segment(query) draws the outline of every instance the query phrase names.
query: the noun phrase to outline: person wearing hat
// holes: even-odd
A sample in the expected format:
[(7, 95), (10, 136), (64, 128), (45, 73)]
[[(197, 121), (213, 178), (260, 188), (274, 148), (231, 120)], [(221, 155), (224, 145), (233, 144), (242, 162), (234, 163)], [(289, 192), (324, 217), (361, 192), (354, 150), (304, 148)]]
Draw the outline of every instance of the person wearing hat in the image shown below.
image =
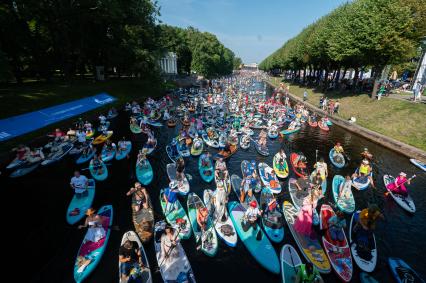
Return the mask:
[(102, 220), (100, 216), (95, 213), (96, 212), (94, 208), (89, 208), (86, 212), (86, 216), (85, 224), (83, 225), (79, 225), (78, 227), (79, 229), (83, 228), (88, 227), (88, 230), (85, 237), (85, 241), (90, 241), (95, 243), (99, 241), (105, 237), (106, 233), (106, 232), (102, 225)]
[(74, 173), (74, 175), (71, 179), (70, 184), (71, 187), (74, 191), (77, 198), (87, 197), (88, 193), (87, 189), (88, 185), (88, 180), (86, 176), (82, 175), (80, 175), (80, 173), (77, 169)]
[(361, 152), (361, 157), (368, 160), (372, 160), (373, 156), (369, 151), (368, 148), (365, 147), (363, 150), (363, 152)]
[(149, 197), (145, 187), (142, 186), (139, 182), (135, 182), (134, 187), (133, 187), (126, 193), (127, 197), (132, 195), (132, 204), (134, 208), (135, 212), (137, 212), (141, 210), (142, 209), (148, 209), (149, 207)]
[(257, 225), (258, 217), (262, 215), (262, 211), (258, 209), (258, 204), (256, 200), (252, 200), (248, 202), (249, 205), (244, 215), (245, 220), (246, 220), (245, 224), (249, 226), (253, 227), (253, 229), (256, 229)]
[(313, 213), (316, 208), (318, 200), (323, 197), (322, 191), (320, 187), (317, 190), (315, 187), (310, 190), (310, 194), (303, 198), (303, 204), (299, 211), (296, 219), (294, 223), (294, 230), (303, 235), (309, 236), (312, 234), (313, 218)]
[(179, 190), (178, 189), (178, 183), (175, 181), (171, 181), (168, 188), (166, 188), (163, 194), (163, 199), (166, 203), (165, 213), (167, 216), (167, 214), (179, 209), (177, 202), (178, 194)]
[(401, 171), (398, 177), (397, 177), (393, 183), (389, 183), (386, 187), (393, 193), (401, 195), (405, 197), (408, 196), (408, 192), (406, 187), (405, 186), (406, 182), (409, 186), (411, 180), (409, 179), (407, 179), (407, 177), (406, 173), (402, 172)]
[(373, 179), (371, 175), (372, 169), (370, 165), (370, 163), (368, 159), (363, 159), (358, 169), (358, 173), (355, 172), (352, 177), (354, 178), (356, 177), (367, 176), (373, 188), (375, 188), (374, 180)]

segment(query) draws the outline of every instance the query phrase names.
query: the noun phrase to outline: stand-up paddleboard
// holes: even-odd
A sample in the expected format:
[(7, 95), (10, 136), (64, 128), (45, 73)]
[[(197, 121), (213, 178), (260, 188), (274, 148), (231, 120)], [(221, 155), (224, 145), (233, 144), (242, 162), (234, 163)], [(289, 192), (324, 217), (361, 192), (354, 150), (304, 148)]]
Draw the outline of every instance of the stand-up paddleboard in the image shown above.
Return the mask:
[(130, 152), (132, 148), (132, 143), (129, 141), (125, 141), (126, 145), (124, 150), (118, 150), (117, 148), (116, 155), (116, 160), (121, 160), (125, 158)]
[(162, 278), (164, 282), (187, 283), (196, 283), (195, 277), (189, 261), (182, 246), (180, 242), (174, 247), (175, 251), (170, 251), (179, 256), (176, 257), (168, 256), (168, 254), (164, 254), (161, 247), (161, 238), (164, 233), (166, 227), (166, 223), (164, 221), (160, 221), (155, 224), (154, 237), (154, 246), (156, 254), (156, 257)]
[(392, 185), (391, 184), (395, 182), (395, 178), (393, 176), (389, 175), (385, 175), (383, 176), (385, 187), (386, 189), (398, 205), (402, 207), (405, 210), (411, 213), (415, 213), (416, 212), (416, 208), (413, 200), (410, 195), (404, 196), (400, 194), (398, 194), (394, 192), (390, 189), (388, 188)]
[(279, 153), (276, 153), (273, 159), (273, 168), (275, 172), (278, 177), (283, 179), (288, 177), (289, 173), (289, 170), (287, 161), (284, 158), (284, 161), (282, 165), (279, 163)]
[(284, 201), (283, 208), (284, 206), (284, 215), (288, 225), (289, 229), (306, 260), (310, 262), (317, 268), (319, 272), (324, 273), (330, 273), (331, 269), (330, 263), (326, 255), (319, 242), (319, 237), (313, 229), (311, 235), (306, 235), (302, 234), (295, 230), (294, 226), (298, 215), (298, 211), (289, 201)]
[[(99, 263), (105, 251), (111, 231), (110, 226), (112, 225), (113, 217), (113, 209), (112, 205), (107, 205), (100, 208), (97, 214), (102, 220), (102, 226), (105, 231), (105, 237), (101, 239), (96, 243), (91, 242), (84, 239), (77, 254), (77, 257), (74, 266), (74, 278), (77, 283), (83, 282), (93, 271)], [(89, 232), (87, 232), (85, 237), (87, 236)]]
[[(356, 237), (354, 229), (357, 221), (358, 221), (358, 216), (361, 211), (356, 211), (352, 216), (350, 225), (349, 230), (349, 239), (352, 255), (356, 263), (360, 269), (366, 272), (371, 272), (375, 269), (377, 262), (377, 250), (375, 238), (374, 234), (371, 235), (371, 237), (365, 237), (368, 241), (368, 247), (363, 247), (359, 246)], [(360, 226), (358, 229), (362, 229)]]
[(75, 193), (68, 207), (66, 217), (67, 222), (71, 225), (76, 223), (86, 216), (86, 212), (92, 205), (94, 199), (95, 193), (95, 182), (92, 178), (88, 180), (87, 192), (81, 196), (77, 197)]
[[(201, 177), (205, 182), (209, 183), (213, 181), (214, 177), (214, 170), (213, 163), (212, 159), (207, 157), (207, 154), (203, 153), (205, 154), (201, 154), (198, 161), (198, 169)], [(203, 161), (206, 163), (204, 167), (203, 165)]]
[[(124, 233), (122, 238), (120, 247), (123, 246), (126, 241), (130, 241), (136, 243), (137, 247), (140, 252), (141, 260), (144, 267), (142, 268), (138, 265), (137, 267), (133, 267), (130, 272), (134, 281), (144, 283), (152, 283), (152, 277), (149, 262), (143, 246), (137, 234), (133, 231), (129, 231)], [(119, 276), (119, 282), (122, 283), (127, 283), (122, 280), (121, 276)], [(119, 262), (118, 266), (120, 271), (121, 262)]]
[(216, 202), (216, 196), (217, 190), (213, 192), (212, 190), (206, 189), (203, 194), (203, 199), (206, 206), (208, 208), (212, 218), (217, 234), (228, 246), (235, 247), (237, 243), (238, 238), (232, 221), (227, 212), (226, 208), (226, 204), (221, 204), (221, 208), (223, 209), (224, 217), (218, 217), (218, 212), (216, 209), (216, 205), (212, 202)]
[(164, 214), (168, 223), (177, 229), (179, 227), (180, 227), (180, 231), (179, 236), (181, 239), (188, 239), (191, 235), (191, 226), (190, 224), (189, 219), (179, 200), (177, 198), (176, 203), (177, 209), (172, 209), (171, 207), (167, 209), (166, 207), (166, 203), (163, 197), (164, 191), (165, 190), (161, 190), (160, 193), (160, 203)]
[(208, 217), (206, 228), (207, 229), (203, 232), (197, 221), (197, 210), (200, 208), (205, 208), (205, 205), (202, 201), (199, 196), (194, 193), (189, 193), (187, 200), (187, 206), (188, 214), (194, 235), (195, 240), (196, 244), (199, 243), (201, 244), (201, 249), (206, 256), (214, 257), (218, 250), (218, 243), (217, 236), (215, 231), (214, 224), (211, 217)]
[(344, 167), (346, 162), (344, 157), (343, 154), (339, 153), (335, 153), (335, 149), (333, 148), (332, 148), (329, 153), (329, 157), (331, 162), (334, 166), (338, 168), (342, 168)]
[(145, 160), (144, 159), (141, 163), (143, 164), (139, 164), (137, 160), (135, 169), (136, 171), (136, 176), (139, 182), (144, 185), (149, 185), (152, 181), (154, 176), (152, 167), (148, 159), (146, 157)]
[[(229, 202), (228, 205), (228, 209), (235, 228), (240, 238), (250, 253), (256, 260), (256, 261), (266, 269), (271, 272), (277, 274), (280, 272), (280, 266), (278, 258), (276, 253), (267, 236), (263, 233), (258, 224), (255, 229), (251, 226), (242, 228), (244, 227), (242, 223), (246, 209), (239, 203), (235, 202)], [(256, 235), (260, 232), (260, 237)]]
[(345, 182), (345, 178), (343, 176), (339, 175), (335, 175), (333, 178), (332, 185), (332, 191), (334, 200), (338, 208), (342, 211), (349, 214), (354, 212), (355, 208), (355, 200), (353, 194), (351, 190), (347, 191), (346, 193), (341, 195), (339, 194), (340, 188), (341, 185)]
[(335, 216), (333, 209), (328, 205), (324, 204), (321, 206), (320, 219), (320, 229), (325, 230), (322, 239), (323, 246), (333, 268), (333, 269), (341, 280), (345, 282), (350, 282), (352, 278), (353, 272), (353, 267), (350, 249), (346, 236), (343, 229), (340, 229), (344, 236), (343, 241), (339, 241), (333, 240), (329, 231), (330, 226), (329, 226), (328, 222), (331, 217)]
[(273, 195), (271, 191), (267, 188), (263, 188), (261, 192), (260, 199), (260, 208), (264, 211), (262, 215), (262, 222), (263, 228), (265, 232), (272, 242), (279, 243), (283, 240), (284, 236), (284, 222), (283, 215), (278, 206), (272, 211), (266, 211), (267, 206), (268, 208), (269, 203), (272, 199)]
[(279, 194), (281, 191), (281, 186), (277, 176), (276, 175), (274, 169), (269, 166), (265, 163), (262, 162), (258, 164), (258, 171), (264, 187), (265, 187), (271, 190), (271, 192), (275, 194)]
[(418, 283), (425, 283), (425, 280), (414, 270), (404, 261), (399, 258), (392, 257), (388, 258), (388, 263), (393, 275), (394, 279), (399, 283), (405, 283), (409, 282)]

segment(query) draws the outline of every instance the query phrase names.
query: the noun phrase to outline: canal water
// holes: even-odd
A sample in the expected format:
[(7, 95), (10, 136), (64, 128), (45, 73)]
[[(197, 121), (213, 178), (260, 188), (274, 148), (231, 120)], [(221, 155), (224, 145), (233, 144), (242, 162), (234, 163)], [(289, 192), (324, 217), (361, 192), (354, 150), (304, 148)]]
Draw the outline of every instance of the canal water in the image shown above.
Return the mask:
[[(352, 174), (360, 160), (359, 154), (365, 146), (374, 154), (374, 172), (377, 190), (371, 188), (362, 192), (354, 191), (357, 209), (365, 208), (370, 203), (377, 203), (384, 213), (386, 220), (378, 224), (376, 232), (379, 259), (376, 270), (371, 274), (381, 282), (392, 282), (386, 259), (391, 256), (402, 258), (416, 270), (426, 275), (426, 261), (424, 257), (424, 240), (426, 236), (426, 175), (409, 163), (408, 159), (378, 145), (333, 125), (329, 133), (305, 125), (300, 132), (283, 139), (267, 140), (271, 154), (267, 157), (260, 157), (252, 146), (248, 151), (240, 150), (228, 160), (229, 173), (241, 175), (240, 162), (245, 159), (272, 164), (273, 155), (278, 151), (280, 147), (284, 147), (288, 157), (292, 151), (303, 151), (307, 157), (309, 164), (314, 165), (316, 151), (328, 161), (330, 169), (326, 201), (334, 202), (330, 192), (332, 176)], [(27, 176), (16, 179), (0, 176), (0, 186), (2, 194), (3, 225), (4, 245), (10, 248), (10, 252), (4, 253), (7, 263), (22, 270), (15, 275), (21, 281), (38, 282), (73, 282), (73, 264), (85, 232), (67, 224), (65, 220), (66, 210), (73, 193), (69, 186), (69, 182), (74, 170), (88, 166), (76, 166), (74, 158), (68, 157), (54, 165), (39, 169)], [(112, 231), (107, 249), (99, 265), (86, 282), (106, 283), (118, 281), (118, 250), (123, 233), (132, 229), (130, 198), (124, 195), (135, 181), (135, 172), (136, 150), (142, 147), (146, 137), (142, 134), (135, 136), (129, 130), (127, 113), (122, 112), (112, 123), (115, 140), (127, 136), (134, 144), (130, 160), (114, 161), (108, 169), (110, 174), (107, 180), (96, 184), (95, 208), (111, 203), (114, 208), (114, 225), (119, 226), (119, 231)], [(240, 240), (236, 248), (230, 248), (221, 242), (218, 254), (213, 259), (196, 250), (194, 238), (182, 242), (198, 282), (281, 282), (281, 275), (274, 275), (263, 269), (247, 251)], [(155, 129), (155, 134), (158, 139), (158, 147), (149, 159), (155, 171), (155, 179), (148, 188), (156, 213), (156, 220), (163, 218), (159, 202), (159, 191), (168, 185), (166, 166), (169, 160), (164, 147), (178, 132), (178, 127), (173, 129), (163, 127)], [(403, 170), (407, 175), (418, 174), (409, 189), (417, 207), (417, 211), (414, 215), (406, 214), (390, 197), (384, 197), (383, 174), (396, 174)], [(198, 158), (191, 157), (186, 160), (186, 172), (194, 177), (190, 182), (191, 190), (201, 196), (204, 189), (214, 189), (214, 184), (207, 184), (202, 181), (197, 169)], [(351, 158), (350, 164), (342, 169), (333, 168), (328, 159), (328, 152), (336, 141), (340, 141)], [(278, 255), (283, 244), (289, 243), (298, 248), (285, 224), (285, 240), (275, 247)], [(153, 271), (157, 268), (152, 242), (145, 246)], [(284, 189), (279, 201), (290, 200), (286, 180), (282, 184)], [(338, 282), (337, 276), (332, 273), (323, 277), (326, 282)], [(352, 282), (359, 282), (359, 271), (356, 267)], [(154, 272), (154, 282), (162, 282), (160, 274)], [(90, 177), (89, 171), (84, 169), (83, 174)], [(235, 195), (231, 193), (231, 200), (236, 200)]]

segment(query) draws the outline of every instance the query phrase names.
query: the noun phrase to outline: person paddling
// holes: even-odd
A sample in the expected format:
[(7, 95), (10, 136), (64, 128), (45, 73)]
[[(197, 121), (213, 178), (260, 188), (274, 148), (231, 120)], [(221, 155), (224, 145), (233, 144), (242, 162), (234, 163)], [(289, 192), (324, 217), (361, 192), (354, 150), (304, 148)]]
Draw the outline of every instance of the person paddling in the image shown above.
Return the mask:
[(96, 210), (92, 208), (89, 208), (86, 212), (86, 216), (85, 224), (83, 225), (79, 225), (78, 228), (80, 229), (88, 227), (88, 230), (85, 237), (85, 241), (90, 241), (94, 243), (98, 242), (106, 236), (106, 232), (102, 225), (102, 217), (96, 214)]
[(145, 187), (142, 186), (139, 182), (135, 182), (134, 187), (133, 187), (125, 194), (128, 196), (133, 196), (132, 201), (132, 205), (134, 208), (135, 212), (137, 212), (141, 210), (142, 209), (148, 209), (149, 205), (149, 199), (148, 194)]
[(88, 189), (88, 180), (86, 176), (82, 175), (81, 176), (79, 171), (75, 171), (74, 174), (75, 175), (71, 178), (70, 185), (71, 187), (74, 191), (77, 198), (79, 198), (86, 197), (88, 194), (87, 187)]
[(169, 187), (165, 189), (164, 193), (163, 194), (163, 199), (166, 203), (165, 213), (166, 215), (173, 212), (174, 210), (178, 210), (179, 209), (177, 201), (178, 201), (178, 185), (176, 181), (173, 181), (169, 183)]
[(370, 162), (366, 159), (364, 159), (361, 163), (360, 167), (359, 165), (358, 173), (354, 173), (353, 176), (354, 177), (362, 177), (364, 176), (368, 178), (373, 188), (375, 188), (374, 180), (373, 179), (371, 175), (372, 169), (370, 165)]
[(393, 183), (389, 183), (386, 187), (388, 189), (393, 193), (396, 194), (406, 197), (408, 196), (408, 191), (404, 184), (406, 184), (410, 185), (411, 179), (407, 179), (407, 177), (406, 173), (402, 172), (401, 171), (398, 177), (397, 177)]
[(362, 248), (366, 250), (370, 250), (369, 245), (371, 241), (372, 236), (375, 229), (377, 220), (380, 219), (385, 219), (379, 208), (376, 204), (370, 204), (368, 208), (363, 209), (359, 214), (355, 214), (354, 219), (356, 223), (354, 230), (356, 237), (357, 244)]
[(180, 254), (180, 250), (176, 248), (178, 245), (180, 240), (178, 236), (178, 232), (170, 226), (166, 226), (164, 232), (161, 236), (161, 251), (162, 263), (165, 261), (171, 261), (174, 259), (178, 258)]
[(137, 245), (134, 241), (126, 240), (122, 246), (120, 246), (119, 251), (120, 273), (120, 277), (123, 282), (133, 282), (138, 279), (133, 276), (131, 271), (135, 269), (143, 269), (144, 265), (142, 261), (140, 249), (138, 249)]
[[(257, 201), (253, 200), (249, 202), (249, 206), (246, 211), (244, 215), (242, 226), (243, 226), (243, 230), (247, 231), (251, 226), (255, 231), (257, 229), (258, 221), (259, 217), (262, 215), (262, 211), (258, 209)], [(256, 236), (256, 240), (260, 240), (262, 235), (260, 231), (260, 229), (257, 235)]]

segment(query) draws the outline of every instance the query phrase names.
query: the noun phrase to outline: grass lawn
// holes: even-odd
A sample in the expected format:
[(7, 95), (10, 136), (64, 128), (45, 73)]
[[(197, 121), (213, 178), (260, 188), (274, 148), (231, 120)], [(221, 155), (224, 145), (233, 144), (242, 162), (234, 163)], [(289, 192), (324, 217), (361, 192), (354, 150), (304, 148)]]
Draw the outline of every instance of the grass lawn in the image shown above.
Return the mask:
[[(422, 104), (412, 103), (400, 100), (383, 97), (380, 101), (371, 99), (368, 94), (343, 94), (336, 92), (327, 92), (327, 98), (338, 99), (341, 103), (339, 116), (345, 119), (348, 119), (353, 116), (357, 118), (357, 124), (364, 127), (426, 151), (426, 105)], [(314, 105), (319, 105), (319, 99), (323, 94), (315, 89), (307, 88), (308, 96), (308, 102)], [(290, 85), (290, 93), (303, 98), (304, 88), (297, 85)], [(280, 78), (271, 78), (271, 83), (278, 86), (281, 80)]]
[[(103, 82), (96, 82), (89, 80), (78, 80), (71, 83), (63, 82), (53, 82), (49, 83), (39, 82), (31, 82), (25, 83), (21, 86), (15, 85), (0, 86), (0, 119), (37, 110), (43, 108), (94, 95), (105, 92), (117, 98), (116, 105), (121, 105), (130, 100), (141, 100), (150, 96), (153, 97), (158, 96), (164, 93), (165, 88), (171, 86), (162, 83), (145, 81), (137, 79), (116, 79)], [(75, 117), (48, 126), (25, 135), (0, 143), (0, 155), (6, 153), (17, 144), (32, 141), (38, 137), (43, 136), (48, 132), (57, 127), (65, 128), (70, 124), (69, 120), (74, 120)], [(79, 116), (89, 119), (95, 117), (95, 113), (103, 111), (101, 107)], [(108, 104), (104, 108), (110, 108), (113, 104)]]

